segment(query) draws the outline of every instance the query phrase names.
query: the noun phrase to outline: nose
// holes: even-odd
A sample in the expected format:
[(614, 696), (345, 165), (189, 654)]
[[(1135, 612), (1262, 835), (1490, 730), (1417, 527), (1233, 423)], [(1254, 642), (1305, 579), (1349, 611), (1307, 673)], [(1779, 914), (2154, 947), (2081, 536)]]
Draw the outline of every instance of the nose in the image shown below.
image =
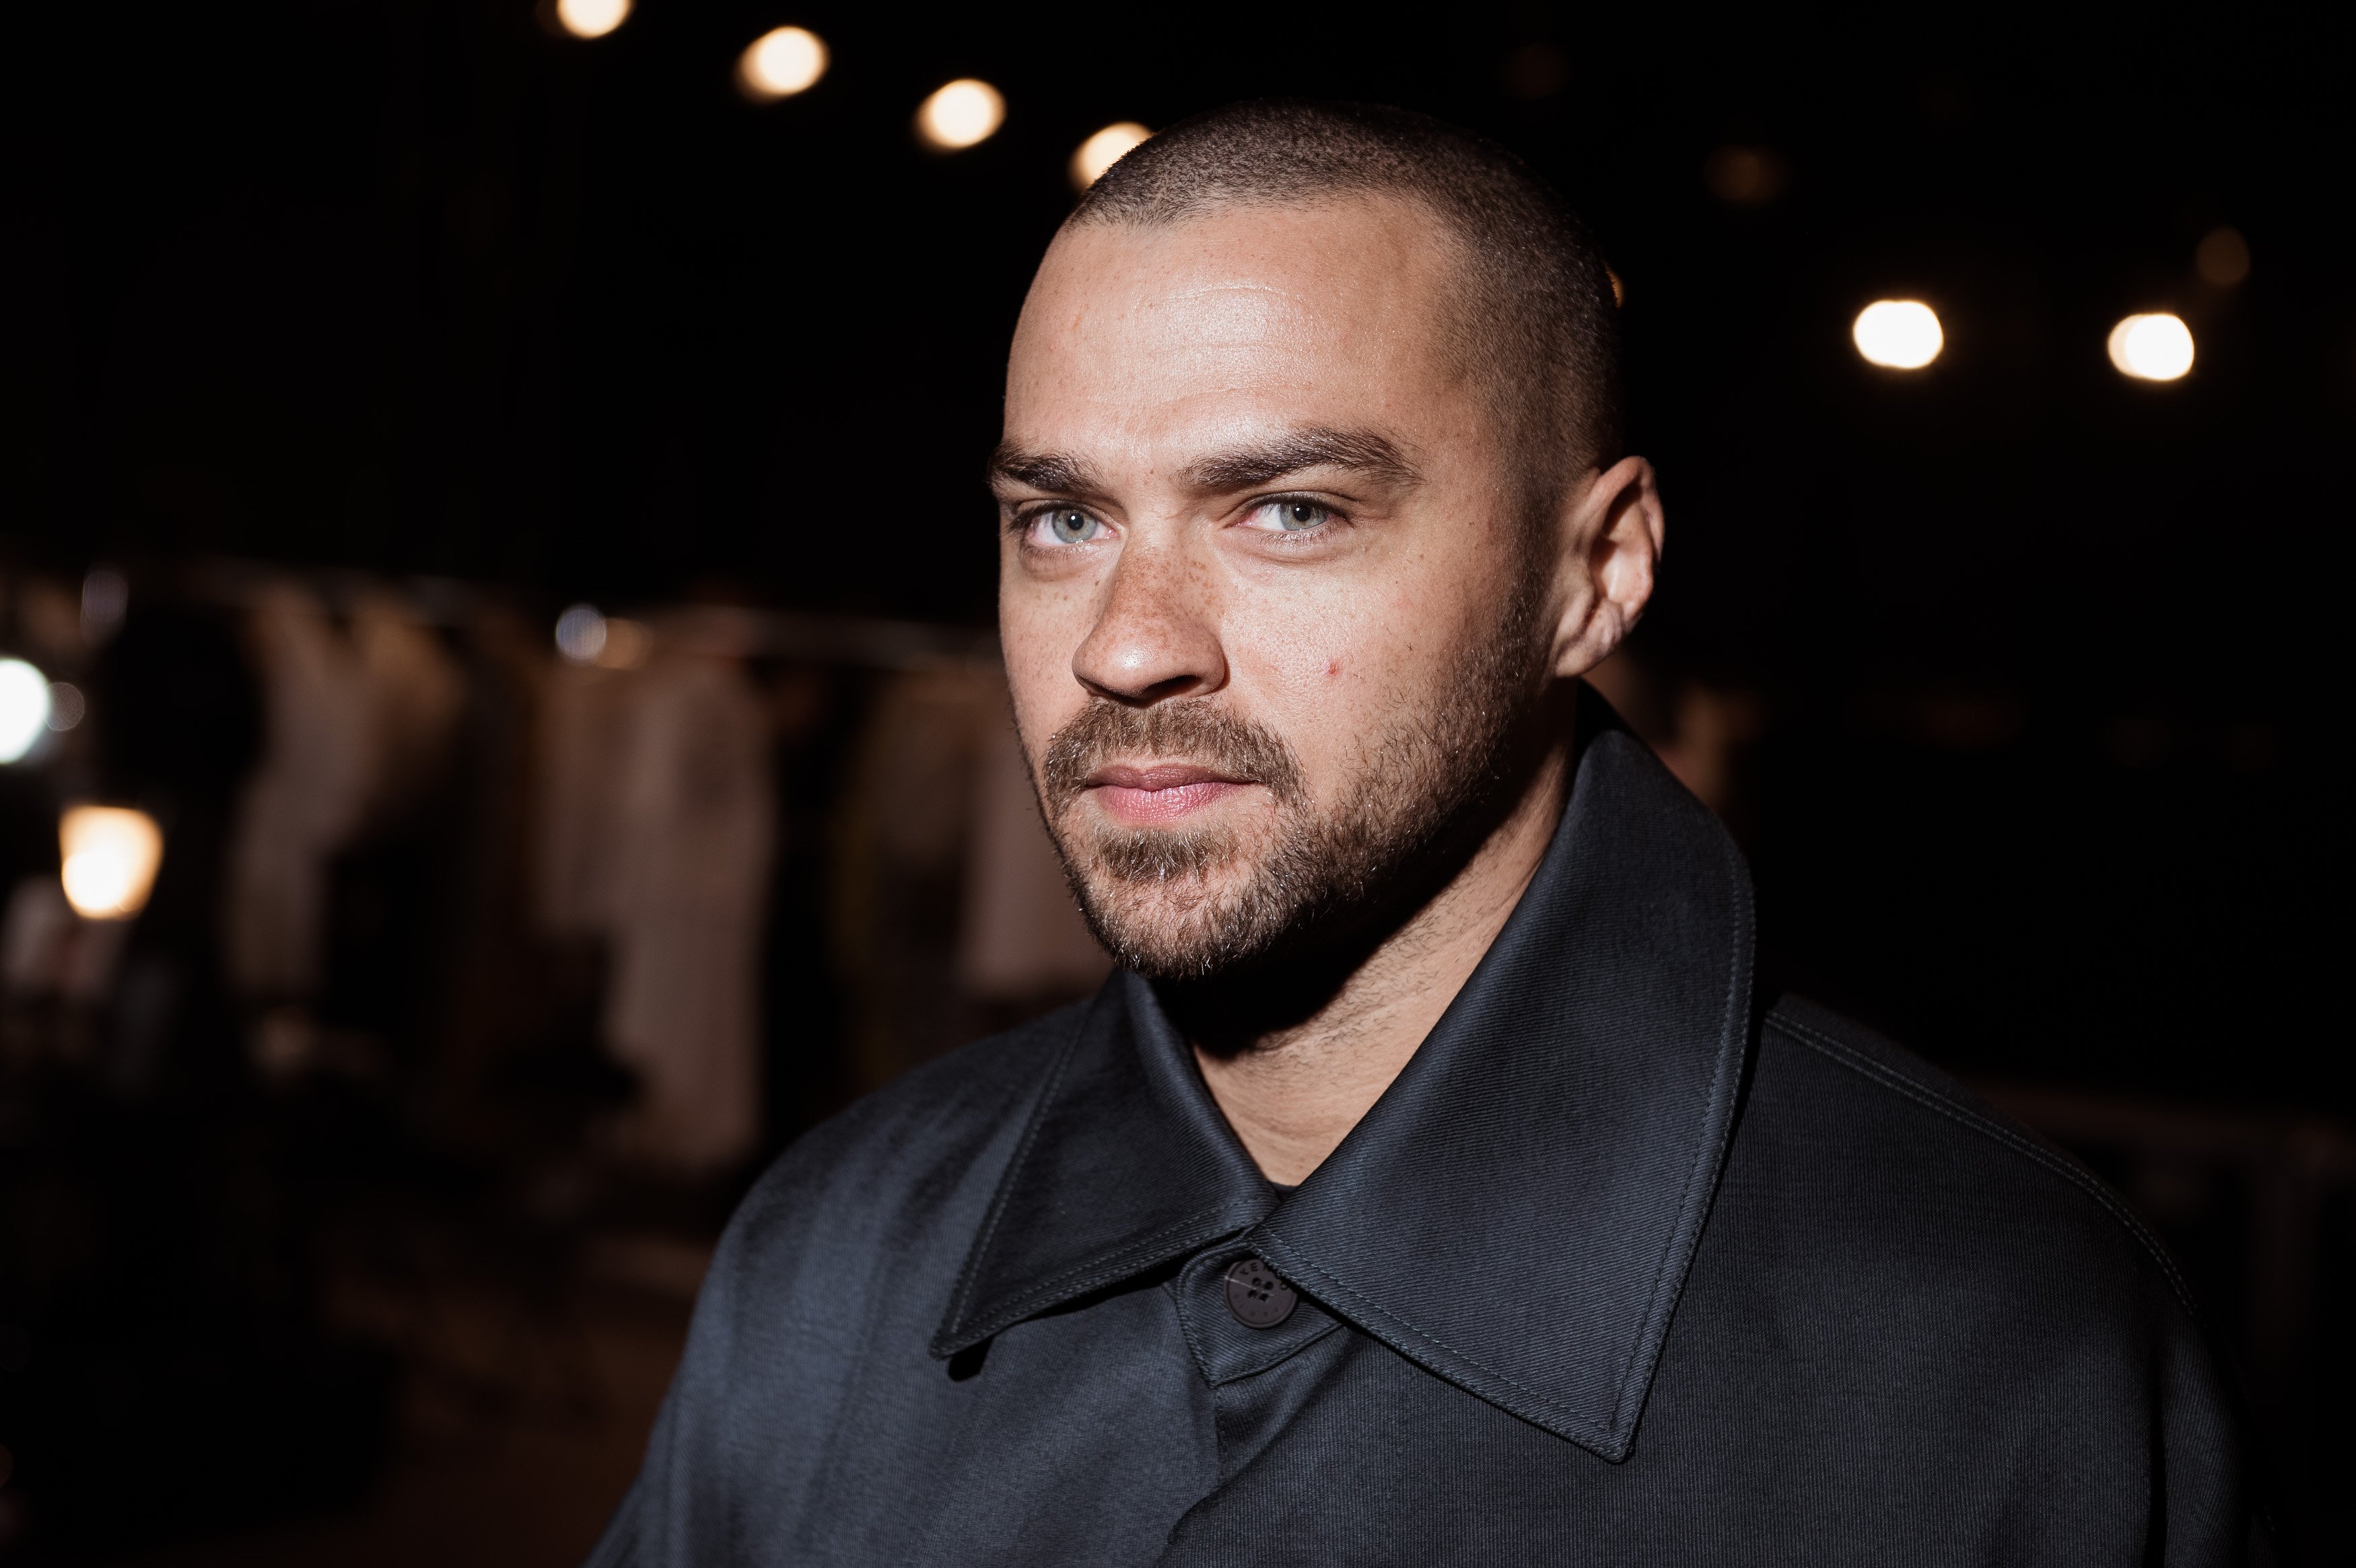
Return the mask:
[(1074, 656), (1073, 674), (1098, 697), (1142, 708), (1163, 700), (1216, 691), (1226, 683), (1228, 672), (1212, 609), (1214, 594), (1207, 564), (1190, 560), (1176, 541), (1130, 539), (1124, 548), (1103, 588), (1097, 619)]

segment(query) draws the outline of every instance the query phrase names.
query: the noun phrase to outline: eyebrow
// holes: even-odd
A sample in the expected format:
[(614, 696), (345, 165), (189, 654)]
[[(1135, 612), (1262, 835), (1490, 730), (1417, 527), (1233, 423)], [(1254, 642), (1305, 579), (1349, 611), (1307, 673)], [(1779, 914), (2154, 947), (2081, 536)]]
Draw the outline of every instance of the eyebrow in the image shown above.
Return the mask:
[[(1210, 455), (1187, 465), (1181, 473), (1189, 488), (1206, 494), (1225, 494), (1269, 483), (1312, 469), (1334, 468), (1396, 485), (1415, 484), (1421, 476), (1395, 443), (1372, 431), (1312, 427), (1289, 432), (1269, 443)], [(987, 475), (993, 485), (1009, 482), (1045, 493), (1077, 496), (1103, 493), (1108, 487), (1088, 463), (1070, 453), (1032, 451), (1003, 442), (991, 455)]]
[(1091, 467), (1085, 461), (1066, 453), (1028, 451), (1004, 441), (994, 450), (987, 468), (987, 477), (993, 487), (1002, 482), (1011, 482), (1050, 494), (1080, 495), (1100, 493), (1105, 488)]
[(1205, 493), (1223, 494), (1269, 483), (1306, 470), (1333, 467), (1391, 484), (1413, 484), (1421, 476), (1395, 443), (1375, 432), (1313, 427), (1289, 433), (1269, 443), (1207, 457), (1187, 466), (1184, 476), (1193, 487)]

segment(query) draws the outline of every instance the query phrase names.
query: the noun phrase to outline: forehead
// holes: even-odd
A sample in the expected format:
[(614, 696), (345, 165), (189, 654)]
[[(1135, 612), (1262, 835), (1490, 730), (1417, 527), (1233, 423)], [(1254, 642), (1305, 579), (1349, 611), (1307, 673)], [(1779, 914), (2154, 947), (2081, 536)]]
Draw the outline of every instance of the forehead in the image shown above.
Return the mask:
[(1376, 421), (1437, 438), (1431, 425), (1462, 390), (1446, 337), (1453, 259), (1437, 219), (1418, 206), (1370, 197), (1311, 207), (1232, 207), (1167, 226), (1087, 226), (1061, 234), (1043, 262), (1018, 325), (1008, 374), (1008, 437), (1058, 444), (1162, 443), (1216, 435), (1215, 427), (1271, 421), (1355, 426)]

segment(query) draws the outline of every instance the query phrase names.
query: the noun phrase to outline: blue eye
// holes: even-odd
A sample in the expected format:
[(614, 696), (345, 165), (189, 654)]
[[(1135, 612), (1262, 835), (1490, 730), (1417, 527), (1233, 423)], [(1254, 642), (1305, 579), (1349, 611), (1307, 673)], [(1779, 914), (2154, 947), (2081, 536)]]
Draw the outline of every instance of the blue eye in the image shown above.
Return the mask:
[(1283, 499), (1262, 503), (1255, 508), (1250, 526), (1265, 532), (1292, 534), (1310, 532), (1323, 528), (1333, 520), (1333, 513), (1328, 508), (1306, 499)]
[(1098, 520), (1086, 512), (1074, 509), (1057, 509), (1044, 515), (1040, 520), (1044, 524), (1046, 533), (1057, 543), (1069, 545), (1088, 542), (1099, 533), (1102, 526)]

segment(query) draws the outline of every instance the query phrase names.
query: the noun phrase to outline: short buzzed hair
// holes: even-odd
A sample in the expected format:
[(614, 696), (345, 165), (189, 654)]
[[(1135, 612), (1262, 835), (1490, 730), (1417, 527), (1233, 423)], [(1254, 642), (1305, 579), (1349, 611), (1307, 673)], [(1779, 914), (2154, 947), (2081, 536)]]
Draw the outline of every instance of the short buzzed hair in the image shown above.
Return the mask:
[(1483, 137), (1421, 114), (1383, 106), (1270, 99), (1222, 107), (1175, 123), (1128, 153), (1087, 190), (1066, 225), (1167, 225), (1234, 206), (1297, 206), (1355, 197), (1387, 197), (1419, 202), (1439, 217), (1462, 253), (1463, 291), (1453, 303), (1462, 357), (1485, 389), (1500, 424), (1529, 466), (1526, 476), (1549, 497), (1587, 467), (1606, 465), (1621, 456), (1623, 418), (1615, 296), (1612, 276), (1588, 229), (1554, 189), (1515, 155)]

